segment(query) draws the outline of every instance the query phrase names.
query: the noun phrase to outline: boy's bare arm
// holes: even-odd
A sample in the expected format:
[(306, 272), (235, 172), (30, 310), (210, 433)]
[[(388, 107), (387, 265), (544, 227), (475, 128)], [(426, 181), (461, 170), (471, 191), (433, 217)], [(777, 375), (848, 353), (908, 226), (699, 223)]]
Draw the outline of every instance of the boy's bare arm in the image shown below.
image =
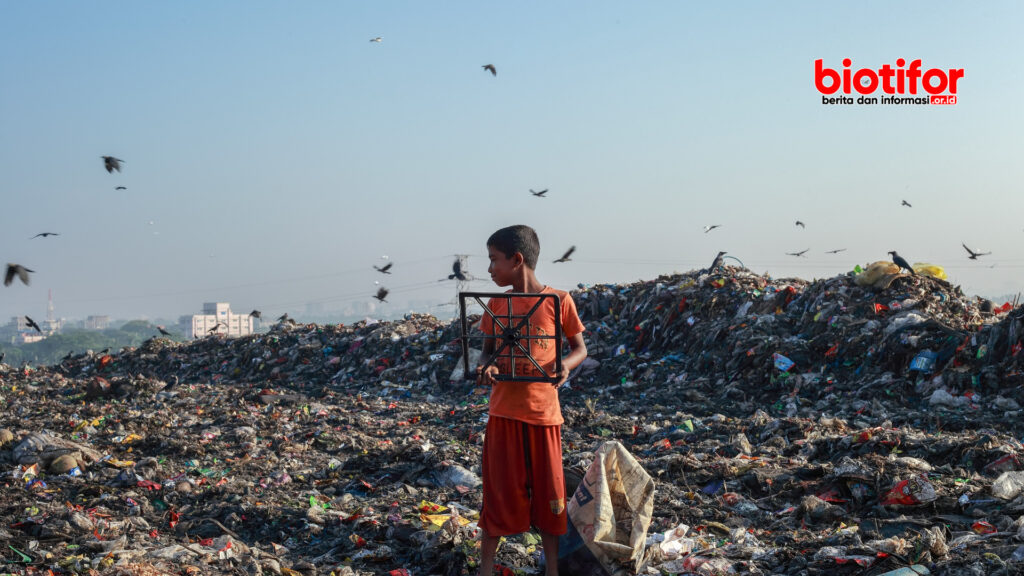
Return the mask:
[(495, 383), (493, 376), (497, 374), (498, 370), (497, 366), (493, 364), (489, 366), (486, 371), (482, 369), (490, 362), (496, 348), (496, 341), (492, 338), (488, 338), (484, 340), (483, 348), (483, 352), (480, 357), (477, 368), (477, 374), (479, 383), (483, 385), (489, 385), (493, 386)]
[(562, 359), (562, 371), (558, 374), (559, 378), (558, 382), (553, 385), (557, 387), (564, 383), (568, 378), (571, 371), (581, 364), (588, 354), (582, 333), (580, 333), (569, 339), (571, 353)]

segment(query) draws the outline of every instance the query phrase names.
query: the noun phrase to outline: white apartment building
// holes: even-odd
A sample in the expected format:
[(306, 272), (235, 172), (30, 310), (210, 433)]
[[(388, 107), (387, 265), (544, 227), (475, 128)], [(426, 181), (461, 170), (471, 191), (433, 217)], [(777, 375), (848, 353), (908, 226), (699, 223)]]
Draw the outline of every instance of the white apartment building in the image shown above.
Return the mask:
[(254, 333), (254, 325), (253, 318), (247, 314), (234, 314), (230, 309), (230, 304), (225, 302), (203, 303), (203, 314), (191, 316), (191, 338), (201, 338), (213, 334), (222, 334), (233, 337), (248, 335)]

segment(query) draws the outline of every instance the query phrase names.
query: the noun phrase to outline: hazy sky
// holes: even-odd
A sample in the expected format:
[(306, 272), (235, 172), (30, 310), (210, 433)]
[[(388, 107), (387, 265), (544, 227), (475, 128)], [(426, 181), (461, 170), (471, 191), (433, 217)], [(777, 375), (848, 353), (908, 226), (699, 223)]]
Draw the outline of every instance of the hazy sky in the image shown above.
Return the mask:
[[(36, 269), (29, 287), (17, 283), (0, 291), (0, 318), (26, 314), (45, 318), (47, 290), (52, 289), (58, 316), (172, 317), (199, 311), (203, 301), (230, 301), (235, 311), (302, 312), (309, 301), (333, 310), (355, 301), (371, 301), (378, 280), (391, 289), (394, 308), (410, 300), (451, 301), (455, 288), (446, 278), (454, 253), (466, 253), (474, 290), (495, 290), (486, 273), (486, 237), (500, 226), (526, 222), (537, 229), (543, 246), (538, 278), (556, 287), (637, 280), (706, 266), (724, 249), (754, 271), (809, 279), (833, 276), (897, 250), (912, 262), (939, 263), (968, 293), (1013, 294), (1024, 286), (1024, 215), (1021, 96), (1024, 92), (1021, 2), (732, 3), (658, 2), (3, 2), (0, 13), (0, 258)], [(814, 84), (814, 60), (836, 68), (852, 57), (854, 69), (922, 58), (924, 68), (964, 68), (956, 106), (824, 106)], [(107, 174), (100, 155), (124, 159), (123, 173)], [(373, 271), (385, 254), (395, 264), (390, 277)], [(570, 245), (578, 246), (572, 263), (551, 264)], [(993, 255), (971, 262), (960, 243)], [(551, 189), (546, 199), (531, 197), (529, 189)], [(28, 240), (44, 230), (61, 236)], [(784, 255), (809, 248), (806, 259)], [(480, 68), (492, 62), (497, 78)], [(705, 235), (703, 225), (723, 225)]]

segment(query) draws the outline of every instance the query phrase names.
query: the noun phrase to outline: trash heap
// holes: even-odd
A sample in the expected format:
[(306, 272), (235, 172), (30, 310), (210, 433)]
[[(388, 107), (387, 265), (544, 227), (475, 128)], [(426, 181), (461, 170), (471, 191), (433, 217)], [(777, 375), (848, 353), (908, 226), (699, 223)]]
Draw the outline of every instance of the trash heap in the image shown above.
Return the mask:
[[(1012, 574), (1024, 571), (1024, 480), (1019, 353), (1024, 309), (992, 306), (936, 278), (890, 272), (865, 279), (864, 272), (810, 282), (761, 276), (735, 267), (661, 277), (654, 281), (584, 288), (573, 294), (585, 324), (590, 357), (562, 392), (564, 457), (570, 493), (608, 439), (620, 442), (655, 481), (653, 516), (637, 566), (642, 574)], [(400, 321), (336, 326), (278, 324), (269, 333), (228, 340), (212, 337), (182, 345), (158, 338), (113, 355), (80, 354), (47, 369), (0, 367), (0, 559), (0, 574), (414, 574), (474, 574), (479, 553), (476, 524), (481, 495), (478, 471), (487, 411), (487, 390), (460, 378), (459, 324), (413, 314)], [(498, 561), (520, 574), (543, 573), (537, 534), (505, 538)]]

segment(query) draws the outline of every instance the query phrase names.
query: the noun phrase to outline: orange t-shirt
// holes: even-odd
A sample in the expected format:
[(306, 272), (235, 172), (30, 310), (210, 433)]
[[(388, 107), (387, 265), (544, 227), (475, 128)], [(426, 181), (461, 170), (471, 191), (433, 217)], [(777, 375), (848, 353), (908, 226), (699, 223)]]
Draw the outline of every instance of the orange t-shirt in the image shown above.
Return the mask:
[[(536, 425), (559, 425), (563, 423), (557, 389), (549, 382), (499, 381), (493, 386), (490, 396), (490, 414)], [(550, 336), (550, 339), (519, 340), (524, 347), (529, 346), (530, 354), (549, 375), (554, 370), (556, 357), (561, 351), (561, 342), (554, 342), (555, 328), (554, 299), (545, 298), (529, 320), (531, 336)], [(567, 339), (581, 333), (584, 329), (573, 300), (567, 292), (546, 287), (540, 293), (559, 295), (562, 336)], [(522, 318), (514, 318), (526, 314), (538, 301), (533, 298), (513, 298), (512, 303), (512, 327), (518, 325)], [(535, 366), (523, 355), (521, 350), (516, 349), (516, 376), (539, 375)], [(507, 324), (507, 298), (491, 298), (487, 304), (502, 325)], [(480, 328), (485, 334), (492, 335), (501, 332), (490, 315), (485, 312), (481, 319)], [(511, 359), (507, 347), (495, 361), (500, 373), (511, 374)], [(502, 345), (502, 340), (495, 340), (495, 351)]]

